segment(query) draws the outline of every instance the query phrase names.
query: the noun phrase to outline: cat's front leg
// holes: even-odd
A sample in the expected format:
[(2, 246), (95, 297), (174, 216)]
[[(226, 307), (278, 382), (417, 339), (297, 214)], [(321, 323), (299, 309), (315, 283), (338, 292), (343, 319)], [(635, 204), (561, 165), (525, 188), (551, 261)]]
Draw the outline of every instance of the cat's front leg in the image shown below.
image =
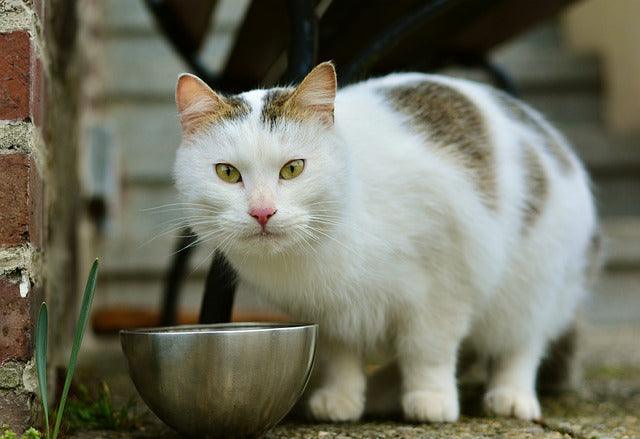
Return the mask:
[(327, 343), (322, 346), (321, 359), (322, 375), (320, 387), (312, 393), (308, 403), (311, 416), (315, 419), (321, 421), (330, 421), (334, 422), (355, 421), (361, 417), (364, 410), (365, 402), (366, 378), (363, 368), (362, 358), (358, 352), (338, 343)]
[[(412, 322), (405, 322), (397, 340), (398, 359), (402, 377), (402, 406), (405, 417), (413, 422), (453, 422), (459, 418), (459, 405), (456, 381), (456, 358), (458, 347), (464, 334), (464, 325), (454, 328), (449, 324), (443, 325), (429, 319), (422, 320), (418, 318)], [(456, 320), (451, 316), (452, 321)]]

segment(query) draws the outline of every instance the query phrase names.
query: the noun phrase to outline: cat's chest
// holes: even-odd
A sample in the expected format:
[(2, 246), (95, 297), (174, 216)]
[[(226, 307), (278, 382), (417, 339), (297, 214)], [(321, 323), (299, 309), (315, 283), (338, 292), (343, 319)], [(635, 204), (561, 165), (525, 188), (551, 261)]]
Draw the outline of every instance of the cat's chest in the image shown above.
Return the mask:
[(389, 334), (389, 327), (395, 314), (392, 301), (388, 300), (391, 286), (377, 278), (368, 276), (356, 267), (335, 260), (312, 264), (302, 264), (290, 263), (280, 266), (265, 264), (252, 264), (245, 261), (237, 269), (241, 280), (250, 284), (256, 291), (296, 320), (319, 322), (323, 333), (361, 347), (363, 340), (372, 345), (378, 345)]
[(259, 261), (244, 261), (238, 264), (233, 264), (242, 280), (247, 282), (263, 293), (268, 295), (280, 305), (290, 306), (311, 298), (315, 301), (320, 300), (339, 299), (330, 292), (344, 289), (345, 284), (349, 284), (354, 281), (348, 279), (344, 272), (340, 272), (330, 263), (321, 264), (307, 263), (302, 258), (297, 260)]

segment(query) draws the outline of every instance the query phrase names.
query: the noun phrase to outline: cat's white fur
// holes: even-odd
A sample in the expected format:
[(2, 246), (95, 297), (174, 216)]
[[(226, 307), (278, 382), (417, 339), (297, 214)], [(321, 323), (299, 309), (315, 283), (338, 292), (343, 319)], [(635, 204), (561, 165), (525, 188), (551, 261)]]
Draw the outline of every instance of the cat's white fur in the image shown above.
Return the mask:
[[(346, 87), (336, 94), (334, 126), (308, 121), (304, 123), (284, 122), (272, 128), (260, 119), (265, 89), (240, 94), (252, 106), (249, 116), (216, 123), (192, 136), (186, 136), (176, 155), (175, 178), (183, 201), (202, 204), (192, 227), (225, 255), (239, 275), (240, 287), (255, 290), (295, 319), (320, 323), (322, 358), (328, 358), (322, 386), (308, 399), (311, 412), (318, 419), (338, 421), (359, 419), (364, 409), (365, 379), (363, 363), (368, 355), (398, 360), (403, 379), (401, 404), (407, 418), (420, 421), (453, 421), (460, 415), (455, 375), (457, 353), (462, 339), (495, 362), (484, 403), (491, 413), (527, 419), (539, 418), (541, 414), (534, 387), (536, 370), (548, 344), (572, 323), (575, 310), (584, 294), (588, 245), (598, 226), (587, 175), (575, 156), (569, 151), (572, 171), (562, 172), (553, 156), (544, 150), (541, 134), (510, 118), (488, 87), (463, 80), (423, 74), (395, 74)], [(409, 127), (406, 116), (396, 111), (379, 89), (426, 80), (444, 84), (462, 93), (478, 107), (488, 128), (495, 157), (496, 209), (487, 208), (466, 169)], [(548, 180), (548, 194), (540, 215), (527, 234), (523, 234), (523, 204), (527, 191), (523, 168), (522, 141), (534, 146)], [(260, 226), (248, 213), (251, 206), (265, 203), (278, 208), (266, 227), (276, 235), (262, 236)], [(228, 184), (216, 176), (213, 164), (222, 162), (234, 165), (242, 173), (243, 183)], [(291, 159), (305, 159), (305, 169), (299, 177), (285, 181), (278, 178), (280, 168)], [(566, 147), (565, 141), (532, 110), (528, 110)]]

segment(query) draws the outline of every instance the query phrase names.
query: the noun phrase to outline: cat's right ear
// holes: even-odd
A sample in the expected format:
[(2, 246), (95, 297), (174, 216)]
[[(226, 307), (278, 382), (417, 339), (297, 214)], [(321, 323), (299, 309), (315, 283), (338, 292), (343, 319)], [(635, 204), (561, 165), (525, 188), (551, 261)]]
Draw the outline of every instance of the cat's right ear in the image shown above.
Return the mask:
[(209, 124), (221, 114), (228, 105), (223, 97), (215, 92), (203, 81), (192, 74), (184, 73), (179, 76), (176, 87), (175, 98), (183, 134), (191, 134)]

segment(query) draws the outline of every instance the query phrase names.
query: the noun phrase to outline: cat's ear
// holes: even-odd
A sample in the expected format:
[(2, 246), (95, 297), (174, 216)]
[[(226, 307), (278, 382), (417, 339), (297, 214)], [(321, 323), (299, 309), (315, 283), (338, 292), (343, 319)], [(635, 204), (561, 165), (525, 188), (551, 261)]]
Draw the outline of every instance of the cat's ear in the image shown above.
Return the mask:
[(207, 124), (216, 119), (218, 115), (223, 113), (228, 105), (223, 97), (215, 92), (203, 81), (192, 74), (184, 73), (179, 76), (176, 87), (175, 98), (183, 134), (190, 134), (196, 132)]
[(314, 68), (303, 80), (295, 90), (290, 99), (291, 103), (298, 109), (306, 113), (311, 113), (318, 116), (321, 120), (329, 125), (333, 124), (334, 104), (336, 95), (337, 83), (335, 68), (331, 62), (323, 62)]

